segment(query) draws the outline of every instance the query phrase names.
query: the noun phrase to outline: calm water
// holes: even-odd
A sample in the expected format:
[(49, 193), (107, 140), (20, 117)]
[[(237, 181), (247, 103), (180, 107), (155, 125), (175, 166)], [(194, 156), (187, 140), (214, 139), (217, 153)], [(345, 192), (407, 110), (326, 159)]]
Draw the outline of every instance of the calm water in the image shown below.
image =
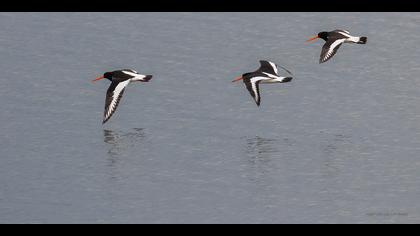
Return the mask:
[[(0, 223), (420, 223), (420, 46), (420, 13), (0, 13), (1, 128), (0, 145)], [(136, 83), (128, 88), (115, 115), (105, 125), (101, 125), (107, 80), (93, 84), (89, 82), (107, 70), (129, 68), (155, 76), (150, 83)], [(260, 59), (271, 60), (291, 70), (296, 78), (288, 84), (261, 85), (262, 107), (257, 107), (242, 83), (232, 84), (231, 80), (242, 73), (255, 70)], [(368, 36), (367, 45), (343, 45), (333, 59), (320, 65), (318, 61), (322, 41), (308, 44), (304, 41), (321, 30), (347, 29), (355, 35)]]

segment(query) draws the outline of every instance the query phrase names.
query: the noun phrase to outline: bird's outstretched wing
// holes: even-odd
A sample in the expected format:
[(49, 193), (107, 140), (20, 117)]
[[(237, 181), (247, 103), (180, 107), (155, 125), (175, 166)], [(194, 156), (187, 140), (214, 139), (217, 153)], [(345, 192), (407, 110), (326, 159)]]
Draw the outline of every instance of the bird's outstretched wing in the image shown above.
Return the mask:
[(252, 78), (243, 80), (246, 86), (246, 87), (250, 94), (253, 98), (258, 106), (260, 106), (260, 101), (261, 101), (259, 89), (259, 84), (261, 80), (265, 79), (267, 78), (261, 77), (254, 77)]
[(105, 103), (105, 107), (103, 120), (103, 124), (108, 121), (116, 110), (121, 99), (123, 95), (125, 88), (129, 83), (129, 80), (126, 80), (122, 82), (112, 82), (110, 86), (107, 91)]
[(290, 71), (285, 68), (274, 63), (269, 61), (261, 60), (260, 59), (260, 64), (261, 64), (260, 68), (257, 70), (260, 72), (267, 74), (267, 73), (272, 75), (279, 76), (278, 67), (282, 68), (284, 70), (291, 75), (293, 75)]
[(256, 71), (268, 73), (273, 75), (278, 76), (278, 69), (276, 64), (272, 62), (264, 60), (260, 60), (260, 68)]
[(319, 63), (323, 63), (327, 61), (333, 57), (336, 53), (338, 49), (342, 44), (345, 40), (346, 39), (335, 39), (333, 40), (329, 40), (323, 45), (320, 56)]

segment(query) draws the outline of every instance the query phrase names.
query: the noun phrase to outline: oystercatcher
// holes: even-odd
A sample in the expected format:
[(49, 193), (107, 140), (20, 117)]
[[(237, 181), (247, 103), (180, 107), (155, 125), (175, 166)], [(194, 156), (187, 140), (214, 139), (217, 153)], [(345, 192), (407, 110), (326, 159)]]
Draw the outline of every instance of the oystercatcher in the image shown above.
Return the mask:
[[(260, 60), (260, 68), (253, 72), (246, 73), (241, 76), (236, 78), (231, 82), (235, 82), (241, 80), (245, 83), (246, 87), (255, 101), (258, 107), (260, 104), (260, 99), (261, 101), (259, 90), (259, 83), (281, 83), (290, 82), (293, 78), (290, 76), (286, 77), (282, 77), (278, 75), (278, 69), (276, 64), (270, 61)], [(293, 75), (290, 71), (280, 66), (283, 69), (290, 75)]]
[(319, 63), (323, 63), (327, 61), (333, 57), (337, 51), (340, 46), (344, 43), (349, 43), (366, 44), (367, 40), (367, 37), (359, 37), (351, 36), (349, 32), (350, 31), (342, 30), (333, 30), (335, 31), (325, 32), (321, 32), (316, 36), (311, 38), (306, 41), (307, 42), (320, 38), (325, 40), (327, 42), (323, 45), (322, 50), (320, 56)]
[(118, 105), (126, 87), (130, 82), (140, 81), (141, 82), (148, 82), (152, 77), (152, 75), (142, 75), (134, 70), (128, 69), (124, 69), (105, 73), (101, 76), (91, 81), (94, 82), (105, 78), (111, 81), (111, 85), (109, 87), (107, 91), (105, 102), (105, 109), (103, 119), (103, 124), (109, 120), (115, 111)]

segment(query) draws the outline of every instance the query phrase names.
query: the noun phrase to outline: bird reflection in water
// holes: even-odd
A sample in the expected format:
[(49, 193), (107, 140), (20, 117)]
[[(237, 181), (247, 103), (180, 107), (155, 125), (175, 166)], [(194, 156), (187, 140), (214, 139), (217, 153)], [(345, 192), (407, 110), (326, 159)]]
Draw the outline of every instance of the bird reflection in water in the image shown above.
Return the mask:
[(108, 154), (111, 158), (111, 162), (114, 163), (118, 157), (122, 156), (126, 153), (130, 152), (129, 150), (139, 144), (139, 142), (142, 142), (145, 137), (144, 128), (134, 128), (128, 132), (124, 132), (109, 130), (104, 130), (104, 142), (109, 145)]
[(277, 140), (275, 139), (262, 138), (258, 136), (257, 136), (253, 138), (249, 138), (246, 140), (247, 144), (247, 153), (251, 158), (252, 156), (251, 161), (262, 161), (266, 160), (274, 153), (278, 153), (279, 151), (277, 147), (276, 148)]
[(280, 153), (278, 146), (279, 144), (277, 139), (269, 138), (264, 138), (257, 136), (246, 139), (246, 150), (247, 162), (246, 169), (247, 167), (246, 176), (250, 181), (258, 184), (267, 182), (267, 178), (270, 179), (270, 174), (271, 170), (276, 169), (276, 161), (273, 162), (273, 158)]

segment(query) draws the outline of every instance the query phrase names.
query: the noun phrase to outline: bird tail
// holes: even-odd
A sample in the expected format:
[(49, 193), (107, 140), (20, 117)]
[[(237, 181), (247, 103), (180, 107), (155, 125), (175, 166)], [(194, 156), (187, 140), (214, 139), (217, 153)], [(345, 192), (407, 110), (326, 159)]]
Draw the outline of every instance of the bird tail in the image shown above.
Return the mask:
[(147, 76), (143, 78), (142, 82), (149, 82), (152, 78), (154, 76), (150, 75), (145, 75)]
[(367, 37), (360, 37), (359, 41), (356, 43), (361, 44), (366, 44), (367, 42)]
[(291, 77), (285, 77), (282, 81), (282, 83), (290, 82), (293, 78)]

